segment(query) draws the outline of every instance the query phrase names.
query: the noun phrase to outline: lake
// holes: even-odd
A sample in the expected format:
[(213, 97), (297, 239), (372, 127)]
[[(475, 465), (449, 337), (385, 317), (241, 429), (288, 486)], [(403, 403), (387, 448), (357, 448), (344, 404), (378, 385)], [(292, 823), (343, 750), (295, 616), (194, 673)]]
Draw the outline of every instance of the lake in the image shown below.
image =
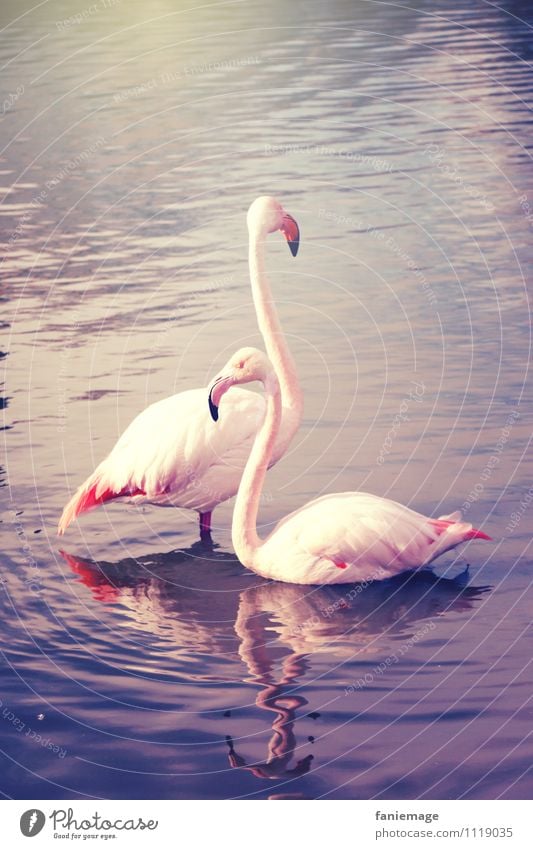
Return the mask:
[[(528, 287), (533, 257), (533, 171), (531, 165), (533, 14), (528, 2), (368, 2), (364, 0), (193, 3), (56, 0), (39, 5), (5, 0), (1, 13), (2, 110), (1, 114), (2, 345), (5, 458), (2, 480), (0, 735), (3, 796), (20, 799), (336, 798), (341, 799), (522, 799), (531, 797), (531, 602), (533, 491), (528, 455), (533, 423), (530, 380), (531, 327)], [(55, 529), (63, 506), (136, 414), (151, 402), (188, 388), (206, 385), (238, 346), (261, 345), (248, 279), (246, 209), (262, 193), (276, 196), (301, 225), (301, 250), (294, 260), (279, 233), (268, 239), (267, 263), (274, 296), (305, 392), (304, 421), (286, 457), (268, 474), (260, 514), (262, 531), (316, 494), (346, 490), (369, 490), (436, 517), (457, 509), (495, 541), (473, 541), (424, 570), (391, 581), (325, 588), (269, 583), (242, 568), (231, 551), (231, 500), (215, 510), (212, 547), (198, 540), (196, 513), (113, 504), (84, 516), (59, 540)]]

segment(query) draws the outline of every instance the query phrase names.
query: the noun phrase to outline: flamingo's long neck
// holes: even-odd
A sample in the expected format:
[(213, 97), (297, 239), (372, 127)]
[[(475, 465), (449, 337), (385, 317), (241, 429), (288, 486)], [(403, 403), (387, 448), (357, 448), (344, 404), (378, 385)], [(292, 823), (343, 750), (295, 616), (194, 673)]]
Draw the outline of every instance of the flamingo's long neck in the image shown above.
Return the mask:
[(266, 410), (263, 422), (257, 434), (240, 483), (233, 514), (232, 527), (232, 540), (235, 551), (240, 561), (251, 570), (259, 571), (258, 557), (262, 542), (257, 533), (257, 518), (261, 494), (267, 470), (281, 422), (282, 406), (279, 380), (272, 370), (265, 383)]
[(300, 388), (295, 364), (283, 333), (272, 296), (265, 269), (264, 250), (265, 234), (251, 231), (249, 247), (249, 266), (253, 299), (260, 331), (263, 337), (268, 356), (278, 377), (283, 407), (291, 413), (292, 425), (295, 433), (301, 420), (303, 408), (303, 394)]

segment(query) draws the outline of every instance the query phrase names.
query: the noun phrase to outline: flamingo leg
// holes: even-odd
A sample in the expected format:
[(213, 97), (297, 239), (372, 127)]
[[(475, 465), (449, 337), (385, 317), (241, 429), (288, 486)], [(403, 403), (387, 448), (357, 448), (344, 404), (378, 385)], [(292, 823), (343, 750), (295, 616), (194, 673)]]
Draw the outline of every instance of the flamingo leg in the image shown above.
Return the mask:
[(199, 514), (199, 524), (200, 538), (204, 540), (207, 539), (211, 540), (211, 522), (212, 512), (210, 511), (208, 512)]

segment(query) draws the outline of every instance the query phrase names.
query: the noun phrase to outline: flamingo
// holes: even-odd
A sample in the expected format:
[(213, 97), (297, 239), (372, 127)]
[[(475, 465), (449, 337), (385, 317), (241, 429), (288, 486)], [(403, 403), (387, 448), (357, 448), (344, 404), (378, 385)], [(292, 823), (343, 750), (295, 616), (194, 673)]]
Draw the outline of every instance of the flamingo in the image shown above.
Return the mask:
[[(62, 535), (77, 516), (111, 500), (124, 499), (131, 503), (188, 508), (198, 511), (201, 539), (210, 539), (212, 510), (220, 503), (235, 495), (256, 432), (264, 415), (264, 397), (248, 390), (239, 390), (228, 400), (223, 428), (214, 427), (205, 404), (205, 388), (184, 391), (150, 405), (131, 422), (108, 455), (77, 490), (65, 507), (58, 525), (58, 534)], [(292, 255), (297, 256), (300, 237), (298, 224), (273, 197), (261, 196), (251, 204), (247, 216), (249, 239), (249, 265), (252, 293), (258, 322), (268, 353), (278, 373), (282, 402), (281, 422), (270, 459), (271, 466), (283, 456), (299, 426), (302, 414), (303, 399), (293, 359), (281, 329), (265, 270), (264, 243), (269, 232), (281, 231), (286, 239)]]
[[(491, 539), (486, 534), (463, 521), (460, 511), (435, 519), (429, 518), (393, 501), (364, 492), (342, 492), (319, 497), (282, 519), (265, 539), (260, 539), (256, 527), (260, 495), (282, 419), (282, 396), (276, 372), (265, 354), (254, 348), (243, 348), (234, 355), (211, 385), (208, 396), (209, 407), (213, 420), (217, 422), (222, 398), (232, 387), (256, 381), (262, 383), (266, 400), (266, 410), (241, 479), (233, 514), (232, 540), (235, 551), (242, 564), (262, 577), (291, 583), (324, 585), (386, 579), (405, 571), (423, 567), (445, 552), (470, 539)], [(226, 411), (225, 400), (220, 412), (222, 420)]]

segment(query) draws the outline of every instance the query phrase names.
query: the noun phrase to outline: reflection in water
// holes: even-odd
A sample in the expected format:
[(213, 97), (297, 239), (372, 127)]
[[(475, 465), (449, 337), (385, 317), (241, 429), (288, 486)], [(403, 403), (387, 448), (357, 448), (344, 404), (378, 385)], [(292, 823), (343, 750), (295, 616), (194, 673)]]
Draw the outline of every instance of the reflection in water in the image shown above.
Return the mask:
[[(229, 735), (226, 739), (229, 747), (229, 760), (232, 767), (248, 770), (257, 778), (270, 779), (288, 777), (295, 778), (308, 772), (313, 758), (311, 754), (297, 761), (294, 767), (288, 767), (297, 744), (294, 729), (298, 708), (305, 707), (308, 703), (304, 696), (291, 694), (290, 690), (298, 684), (298, 676), (303, 676), (309, 667), (304, 656), (292, 654), (283, 660), (281, 678), (276, 682), (269, 669), (271, 663), (261, 650), (262, 645), (249, 647), (251, 665), (256, 668), (260, 667), (263, 659), (266, 659), (265, 673), (257, 675), (256, 679), (262, 688), (257, 695), (255, 703), (258, 708), (275, 713), (272, 728), (273, 733), (269, 743), (266, 761), (247, 765), (245, 758), (236, 753), (233, 740)], [(256, 647), (259, 652), (259, 658), (253, 657)]]
[[(248, 670), (250, 680), (261, 687), (255, 701), (258, 708), (275, 713), (266, 762), (247, 765), (245, 759), (236, 753), (233, 740), (228, 738), (230, 762), (232, 766), (248, 770), (260, 779), (295, 778), (308, 772), (314, 755), (308, 755), (289, 768), (289, 764), (297, 744), (294, 728), (298, 709), (307, 706), (307, 700), (301, 693), (301, 680), (311, 667), (310, 654), (313, 650), (330, 649), (335, 636), (343, 638), (348, 634), (352, 650), (363, 643), (370, 633), (375, 637), (390, 630), (391, 623), (400, 624), (402, 631), (423, 617), (422, 608), (427, 611), (426, 616), (440, 614), (452, 609), (468, 610), (487, 588), (465, 586), (466, 573), (455, 580), (439, 579), (429, 573), (419, 573), (407, 581), (388, 581), (389, 587), (383, 592), (383, 582), (368, 585), (360, 592), (362, 585), (344, 586), (341, 592), (330, 593), (328, 588), (318, 588), (311, 605), (305, 597), (306, 588), (274, 582), (250, 588), (241, 593), (235, 627), (240, 640), (239, 653)], [(303, 632), (317, 632), (318, 611), (330, 620), (330, 627), (318, 630), (323, 639), (308, 640), (309, 655), (300, 653)], [(282, 661), (280, 674), (276, 676), (276, 641), (271, 638), (273, 629), (293, 650)]]
[(309, 704), (304, 696), (293, 691), (298, 688), (298, 681), (309, 668), (309, 661), (305, 655), (292, 652), (282, 660), (281, 673), (276, 680), (275, 659), (269, 651), (270, 635), (265, 625), (261, 614), (265, 611), (265, 594), (261, 592), (268, 589), (268, 584), (258, 588), (251, 588), (241, 594), (235, 626), (235, 630), (240, 640), (239, 654), (248, 669), (250, 680), (261, 686), (254, 702), (259, 709), (276, 713), (272, 726), (273, 733), (269, 743), (266, 762), (247, 765), (244, 758), (236, 753), (232, 739), (228, 737), (230, 764), (234, 767), (249, 770), (255, 777), (267, 779), (286, 777), (295, 778), (308, 772), (314, 755), (309, 755), (298, 761), (294, 767), (288, 768), (296, 746), (294, 727), (297, 716), (295, 711)]
[[(166, 633), (196, 654), (228, 650), (229, 640), (236, 635), (238, 655), (248, 674), (237, 673), (242, 682), (260, 687), (254, 703), (262, 711), (275, 714), (265, 760), (248, 763), (232, 736), (226, 735), (230, 765), (262, 779), (295, 779), (308, 773), (314, 756), (309, 754), (292, 764), (297, 742), (295, 727), (297, 719), (309, 714), (303, 689), (312, 669), (312, 654), (326, 652), (346, 659), (374, 654), (399, 636), (406, 640), (422, 623), (452, 612), (468, 612), (489, 588), (468, 585), (468, 569), (454, 579), (439, 578), (428, 570), (381, 582), (330, 587), (307, 587), (274, 582), (260, 582), (242, 589), (238, 584), (242, 576), (235, 573), (235, 560), (200, 542), (186, 550), (123, 560), (116, 563), (93, 561), (62, 552), (64, 559), (99, 603), (125, 605), (138, 626), (146, 629), (148, 620), (157, 634)], [(233, 569), (233, 585), (224, 593), (209, 589), (211, 573), (218, 575), (221, 568)], [(210, 573), (211, 560), (217, 560)]]
[[(66, 0), (47, 0), (20, 17), (20, 0), (1, 3), (4, 93), (25, 90), (1, 118), (6, 143), (0, 173), (4, 330), (2, 368), (9, 509), (3, 528), (0, 597), (4, 662), (0, 672), (1, 701), (32, 728), (41, 728), (69, 754), (60, 761), (0, 717), (0, 746), (8, 756), (0, 789), (16, 799), (77, 797), (198, 798), (302, 791), (304, 796), (531, 798), (527, 737), (531, 734), (527, 591), (531, 581), (531, 506), (511, 534), (505, 529), (532, 482), (527, 459), (532, 427), (528, 386), (531, 340), (526, 271), (533, 261), (532, 223), (531, 120), (533, 39), (526, 21), (532, 0), (400, 3), (339, 0), (275, 4), (258, 2), (203, 4), (149, 3), (108, 3), (79, 26), (57, 26), (72, 13)], [(268, 271), (305, 394), (305, 419), (283, 463), (271, 470), (261, 516), (266, 528), (312, 492), (367, 490), (439, 515), (466, 504), (468, 522), (489, 515), (497, 544), (477, 549), (475, 581), (498, 586), (479, 604), (480, 590), (423, 574), (358, 592), (268, 586), (216, 548), (106, 563), (69, 559), (78, 579), (56, 554), (53, 530), (68, 489), (149, 403), (206, 382), (238, 344), (261, 345), (249, 287), (243, 214), (254, 197), (265, 192), (281, 196), (299, 218), (304, 239), (297, 265), (289, 267), (283, 243), (271, 241)], [(192, 543), (190, 516), (154, 510), (130, 511), (117, 503), (71, 530), (70, 550), (89, 539), (94, 559), (145, 555), (159, 533), (162, 549)], [(247, 765), (268, 761), (265, 733), (295, 694), (308, 700), (279, 721), (279, 735), (290, 725), (300, 745), (283, 770), (311, 751), (315, 756), (308, 774), (293, 781), (260, 781), (248, 770), (228, 767), (226, 734)], [(345, 688), (427, 628), (428, 620), (439, 624), (372, 687), (344, 695)], [(231, 504), (217, 509), (216, 540), (228, 548)], [(264, 708), (255, 703), (296, 669), (292, 655), (306, 660)], [(425, 387), (420, 403), (410, 400), (413, 387)], [(357, 712), (356, 750), (349, 724)]]

